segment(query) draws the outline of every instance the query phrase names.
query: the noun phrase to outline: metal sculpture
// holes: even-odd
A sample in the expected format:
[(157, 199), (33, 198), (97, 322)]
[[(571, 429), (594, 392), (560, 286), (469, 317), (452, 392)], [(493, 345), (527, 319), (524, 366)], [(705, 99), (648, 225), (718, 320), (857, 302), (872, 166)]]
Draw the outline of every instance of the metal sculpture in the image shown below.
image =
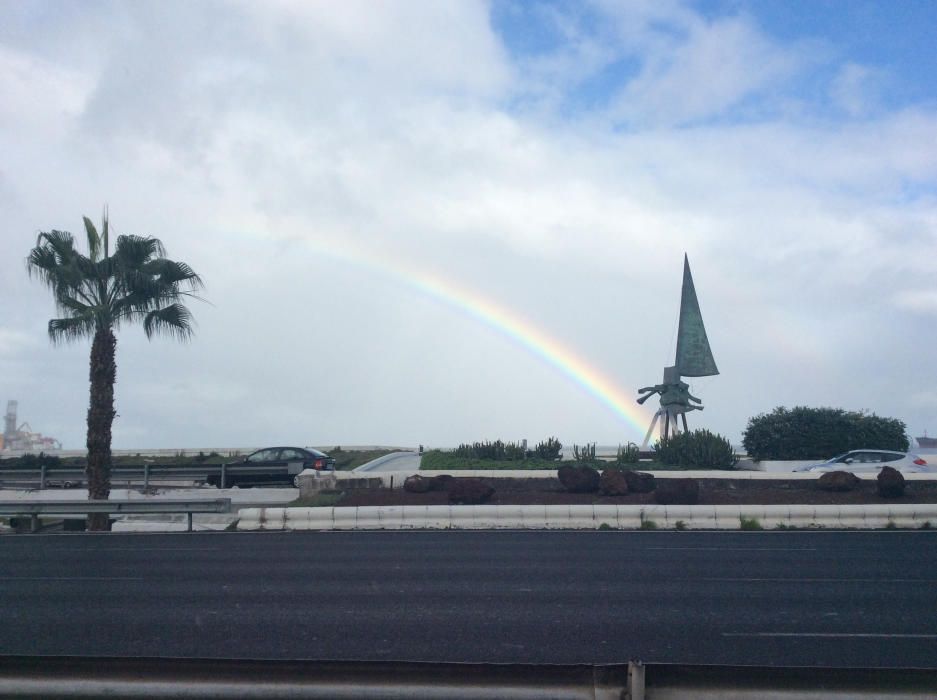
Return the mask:
[(686, 413), (693, 410), (702, 410), (701, 400), (689, 393), (689, 385), (681, 380), (681, 376), (696, 377), (719, 375), (711, 350), (703, 322), (687, 256), (685, 255), (676, 355), (674, 365), (664, 368), (663, 383), (639, 389), (638, 403), (642, 404), (655, 394), (660, 396), (660, 407), (656, 413), (644, 440), (643, 449), (647, 448), (648, 443), (659, 420), (661, 421), (661, 437), (666, 439), (680, 431), (678, 418), (682, 419), (683, 431), (688, 431)]

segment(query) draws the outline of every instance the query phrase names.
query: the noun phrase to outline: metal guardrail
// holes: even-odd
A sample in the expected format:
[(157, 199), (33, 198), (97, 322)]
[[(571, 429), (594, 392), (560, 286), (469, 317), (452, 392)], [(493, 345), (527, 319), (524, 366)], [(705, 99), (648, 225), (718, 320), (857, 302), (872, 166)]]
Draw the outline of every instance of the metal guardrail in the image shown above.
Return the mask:
[(103, 697), (144, 698), (315, 698), (400, 698), (444, 700), (489, 698), (516, 699), (554, 698), (568, 700), (644, 700), (654, 698), (673, 700), (764, 700), (771, 698), (787, 700), (904, 699), (936, 698), (937, 671), (916, 669), (774, 668), (627, 663), (608, 665), (566, 665), (385, 662), (345, 662), (47, 657), (0, 657), (0, 697), (44, 699)]
[[(278, 480), (289, 482), (302, 471), (302, 463), (284, 463), (280, 465), (211, 464), (205, 465), (144, 464), (140, 465), (116, 466), (111, 468), (111, 483), (142, 483), (143, 488), (148, 488), (151, 480), (187, 480), (205, 482), (225, 488), (239, 482), (248, 482), (252, 479), (271, 482)], [(44, 466), (39, 468), (18, 468), (14, 467), (0, 468), (0, 483), (15, 485), (36, 484), (41, 489), (54, 485), (70, 488), (86, 483), (85, 467), (52, 467)]]
[(37, 532), (40, 516), (86, 515), (92, 513), (123, 514), (150, 514), (187, 513), (188, 531), (192, 531), (192, 517), (194, 513), (229, 513), (231, 509), (231, 498), (217, 499), (140, 501), (136, 500), (43, 501), (0, 501), (0, 516), (9, 517), (30, 517), (30, 531)]

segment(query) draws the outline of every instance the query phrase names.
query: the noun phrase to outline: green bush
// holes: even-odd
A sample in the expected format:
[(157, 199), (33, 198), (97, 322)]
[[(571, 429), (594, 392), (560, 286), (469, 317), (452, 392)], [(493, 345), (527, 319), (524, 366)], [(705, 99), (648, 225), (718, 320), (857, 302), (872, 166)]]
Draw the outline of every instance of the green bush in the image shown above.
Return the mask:
[(635, 443), (629, 442), (625, 447), (619, 446), (616, 455), (616, 463), (619, 465), (630, 464), (634, 464), (638, 463), (640, 458), (639, 449)]
[(500, 461), (520, 461), (525, 459), (527, 455), (523, 446), (516, 443), (506, 443), (500, 440), (492, 442), (488, 441), (470, 444), (460, 444), (453, 453), (457, 456), (464, 458)]
[(441, 470), (445, 471), (456, 470), (555, 470), (557, 466), (554, 460), (546, 460), (535, 457), (522, 461), (481, 459), (470, 457), (459, 457), (454, 451), (428, 450), (422, 455), (420, 467), (421, 470)]
[(697, 430), (692, 432), (676, 434), (665, 440), (660, 440), (655, 444), (656, 460), (667, 465), (675, 465), (685, 469), (731, 469), (739, 462), (730, 443), (726, 438), (706, 430)]
[(596, 461), (596, 443), (588, 444), (582, 447), (573, 444), (573, 457), (576, 462), (584, 463), (588, 463)]
[(778, 406), (771, 413), (751, 417), (743, 434), (743, 444), (748, 454), (755, 460), (801, 460), (824, 459), (855, 449), (866, 448), (907, 451), (909, 447), (905, 424), (898, 419), (884, 418), (869, 413), (830, 408), (812, 408), (801, 406), (790, 409)]
[(540, 459), (547, 460), (557, 460), (561, 458), (562, 454), (562, 444), (556, 437), (550, 437), (545, 441), (538, 443), (533, 451), (533, 455)]

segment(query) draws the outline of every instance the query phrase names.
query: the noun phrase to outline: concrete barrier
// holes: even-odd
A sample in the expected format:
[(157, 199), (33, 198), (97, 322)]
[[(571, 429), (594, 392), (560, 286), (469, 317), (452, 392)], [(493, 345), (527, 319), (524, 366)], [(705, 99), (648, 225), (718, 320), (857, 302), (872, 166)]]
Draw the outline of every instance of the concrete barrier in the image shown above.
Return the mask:
[(616, 529), (666, 528), (740, 530), (743, 517), (762, 529), (795, 528), (846, 528), (850, 529), (921, 528), (927, 523), (937, 526), (937, 504), (811, 505), (723, 505), (673, 506), (651, 505), (597, 505), (461, 506), (384, 506), (297, 508), (246, 508), (239, 511), (238, 530), (319, 530), (484, 529), (598, 529), (604, 525)]

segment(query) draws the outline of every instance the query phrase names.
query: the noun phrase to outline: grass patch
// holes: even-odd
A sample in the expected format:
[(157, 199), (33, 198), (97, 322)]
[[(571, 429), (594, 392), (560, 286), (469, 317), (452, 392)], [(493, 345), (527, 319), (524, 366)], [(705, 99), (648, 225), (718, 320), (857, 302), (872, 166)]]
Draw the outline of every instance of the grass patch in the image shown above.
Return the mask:
[(616, 529), (617, 528), (613, 528), (610, 524), (604, 522), (603, 521), (598, 528), (598, 530), (603, 531), (607, 531)]
[(749, 531), (758, 530), (763, 530), (763, 528), (759, 521), (755, 518), (747, 518), (744, 516), (740, 516), (740, 529)]
[(313, 495), (299, 498), (288, 504), (288, 507), (330, 507), (336, 505), (344, 495), (344, 491), (327, 489)]
[(642, 516), (640, 527), (641, 530), (657, 530), (658, 526), (656, 522), (649, 519), (644, 519)]
[(895, 522), (889, 519), (885, 527), (886, 530), (893, 530), (898, 529), (898, 528)]
[(687, 526), (686, 522), (682, 520), (678, 520), (675, 524), (675, 529), (679, 531), (683, 531), (687, 530)]
[(798, 528), (797, 526), (785, 524), (786, 523), (780, 523), (776, 526), (775, 530), (797, 530)]
[(930, 521), (925, 521), (925, 522), (921, 524), (919, 529), (924, 530), (928, 530), (932, 529), (932, 525)]

